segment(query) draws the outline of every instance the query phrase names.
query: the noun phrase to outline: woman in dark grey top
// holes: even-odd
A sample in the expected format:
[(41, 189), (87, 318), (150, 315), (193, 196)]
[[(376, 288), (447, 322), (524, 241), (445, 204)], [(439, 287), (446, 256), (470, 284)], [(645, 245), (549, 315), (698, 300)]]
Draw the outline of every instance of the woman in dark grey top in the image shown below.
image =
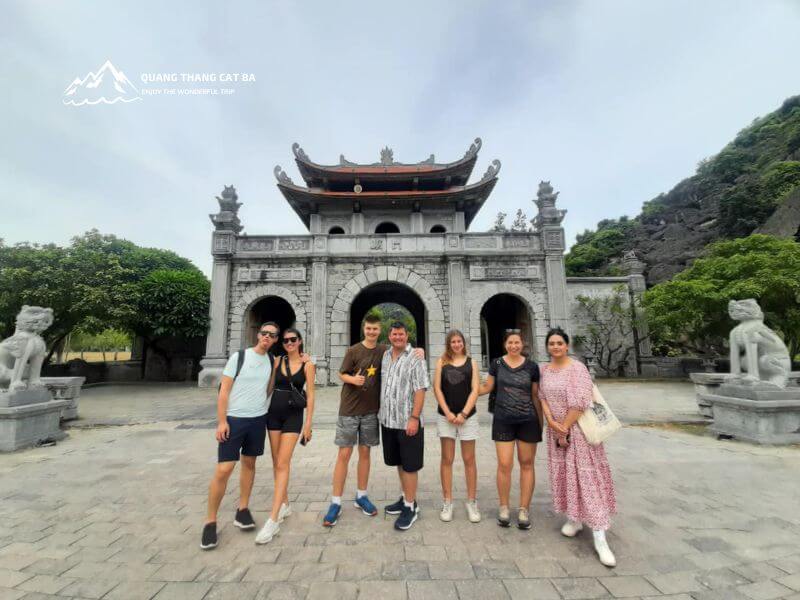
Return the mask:
[[(505, 356), (491, 362), (487, 382), (480, 387), (480, 395), (493, 392), (493, 409), (492, 438), (495, 442), (498, 462), (497, 481), (500, 508), (497, 523), (504, 528), (510, 525), (509, 502), (515, 445), (520, 469), (520, 499), (518, 517), (518, 527), (525, 530), (530, 529), (529, 507), (535, 486), (534, 462), (537, 443), (542, 440), (542, 428), (541, 405), (538, 398), (539, 369), (537, 364), (521, 354), (523, 343), (519, 330), (507, 330), (504, 335)], [(490, 411), (492, 402), (490, 397)]]

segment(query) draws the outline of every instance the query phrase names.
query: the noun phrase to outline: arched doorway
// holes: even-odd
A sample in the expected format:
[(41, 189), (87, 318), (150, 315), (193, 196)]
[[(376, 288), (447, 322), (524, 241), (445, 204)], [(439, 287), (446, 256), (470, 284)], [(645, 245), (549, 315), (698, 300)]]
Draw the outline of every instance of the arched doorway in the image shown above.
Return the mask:
[(513, 329), (519, 330), (523, 341), (523, 353), (527, 356), (533, 356), (533, 341), (532, 317), (524, 302), (512, 294), (501, 293), (493, 296), (486, 301), (480, 311), (481, 351), (485, 363), (484, 367), (488, 367), (488, 362), (503, 355), (505, 351), (503, 347), (503, 337), (506, 330)]
[(391, 282), (378, 282), (363, 289), (354, 299), (350, 308), (350, 345), (354, 344), (362, 340), (362, 323), (365, 316), (373, 307), (383, 304), (392, 304), (399, 305), (408, 311), (416, 324), (416, 346), (426, 348), (426, 322), (425, 307), (419, 296), (410, 288), (402, 284)]
[(400, 233), (399, 227), (395, 223), (386, 221), (388, 222), (382, 222), (378, 224), (375, 230), (375, 234)]
[[(257, 301), (251, 308), (247, 317), (247, 324), (244, 338), (245, 342), (245, 346), (251, 346), (255, 344), (257, 336), (258, 329), (262, 323), (269, 321), (273, 321), (279, 324), (281, 330), (290, 327), (295, 326), (296, 320), (296, 315), (294, 310), (290, 304), (284, 299), (278, 296), (266, 296)], [(277, 343), (273, 346), (273, 350), (279, 352), (281, 348), (281, 344)]]

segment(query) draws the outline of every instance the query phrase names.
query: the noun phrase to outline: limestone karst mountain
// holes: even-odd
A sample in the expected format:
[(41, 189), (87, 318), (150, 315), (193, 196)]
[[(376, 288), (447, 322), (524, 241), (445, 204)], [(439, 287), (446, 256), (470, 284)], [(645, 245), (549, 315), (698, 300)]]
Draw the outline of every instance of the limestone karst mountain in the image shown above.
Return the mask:
[[(668, 280), (701, 254), (706, 245), (719, 239), (743, 237), (767, 227), (771, 233), (800, 239), (800, 212), (783, 206), (793, 201), (800, 186), (800, 95), (786, 100), (778, 110), (757, 119), (716, 155), (700, 163), (695, 174), (680, 182), (670, 191), (644, 203), (641, 213), (633, 219), (626, 218), (602, 220), (596, 230), (582, 233), (566, 257), (566, 267), (569, 275), (605, 275), (618, 273), (623, 253), (634, 249), (646, 263), (648, 283), (653, 284)], [(779, 211), (784, 222), (777, 229), (769, 218)]]

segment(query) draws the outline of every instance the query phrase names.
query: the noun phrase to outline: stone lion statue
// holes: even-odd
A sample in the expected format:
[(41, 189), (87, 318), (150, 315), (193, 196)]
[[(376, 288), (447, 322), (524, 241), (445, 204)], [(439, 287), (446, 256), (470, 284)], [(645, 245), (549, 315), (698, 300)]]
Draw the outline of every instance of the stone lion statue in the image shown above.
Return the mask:
[(0, 342), (0, 387), (8, 386), (11, 391), (26, 389), (27, 385), (24, 380), (25, 371), (28, 364), (28, 386), (40, 385), (41, 366), (46, 355), (46, 344), (40, 334), (52, 325), (54, 317), (52, 309), (25, 305), (18, 314), (16, 320), (16, 329), (13, 335)]
[(755, 299), (731, 300), (728, 306), (729, 315), (735, 320), (742, 322), (729, 333), (731, 375), (741, 376), (743, 371), (747, 373), (742, 379), (749, 382), (767, 382), (781, 388), (786, 388), (791, 367), (791, 362), (787, 347), (778, 335), (764, 324), (762, 311)]

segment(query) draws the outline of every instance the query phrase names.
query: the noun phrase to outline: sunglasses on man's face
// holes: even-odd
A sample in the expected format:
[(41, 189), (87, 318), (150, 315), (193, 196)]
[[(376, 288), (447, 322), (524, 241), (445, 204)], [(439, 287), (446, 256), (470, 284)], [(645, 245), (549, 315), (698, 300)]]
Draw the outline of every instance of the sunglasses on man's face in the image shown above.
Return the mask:
[(292, 337), (287, 337), (283, 338), (283, 342), (284, 344), (295, 343), (300, 339), (296, 336), (290, 336)]
[(269, 337), (275, 339), (278, 337), (278, 333), (272, 331), (266, 330), (262, 331), (259, 331), (258, 334), (260, 336), (264, 336)]

